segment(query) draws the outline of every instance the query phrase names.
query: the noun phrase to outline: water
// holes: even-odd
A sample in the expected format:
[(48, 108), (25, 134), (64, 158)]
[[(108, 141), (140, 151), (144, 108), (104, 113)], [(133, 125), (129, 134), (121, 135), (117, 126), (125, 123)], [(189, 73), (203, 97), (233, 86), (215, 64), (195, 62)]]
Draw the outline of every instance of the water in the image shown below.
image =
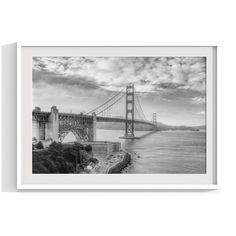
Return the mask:
[[(162, 131), (153, 133), (140, 139), (130, 140), (119, 139), (119, 137), (124, 135), (124, 131), (116, 130), (117, 131), (109, 130), (97, 130), (97, 140), (102, 140), (117, 141), (121, 142), (122, 148), (130, 152), (136, 156), (132, 161), (131, 165), (125, 170), (125, 173), (164, 173), (168, 174), (173, 173), (206, 173), (206, 135), (205, 131)], [(142, 131), (138, 131), (134, 133), (137, 136), (142, 136), (148, 132)], [(136, 157), (140, 155), (140, 158)]]
[[(119, 139), (119, 137), (124, 136), (124, 131), (120, 130), (101, 130), (97, 129), (97, 141), (117, 141), (121, 142), (122, 148), (133, 154), (132, 162), (124, 171), (124, 173), (133, 173), (152, 174), (157, 173), (176, 174), (180, 173), (185, 174), (193, 173), (197, 174), (206, 173), (206, 135), (205, 131), (162, 131), (153, 133), (144, 137), (145, 138), (131, 140)], [(147, 133), (146, 131), (136, 131), (135, 136), (141, 136)], [(67, 141), (72, 141), (70, 135), (66, 137)]]

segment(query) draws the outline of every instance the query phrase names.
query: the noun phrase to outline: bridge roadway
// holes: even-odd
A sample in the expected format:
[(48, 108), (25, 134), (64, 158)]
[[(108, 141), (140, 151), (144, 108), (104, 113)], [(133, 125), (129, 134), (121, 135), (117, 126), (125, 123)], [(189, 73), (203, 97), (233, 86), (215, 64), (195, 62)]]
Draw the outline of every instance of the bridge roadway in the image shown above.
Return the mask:
[[(110, 122), (125, 123), (126, 121), (126, 119), (125, 118), (117, 117), (108, 117), (96, 116), (96, 121), (99, 122)], [(59, 113), (59, 117), (60, 115), (62, 116), (75, 117), (82, 118), (82, 117), (86, 118), (90, 118), (93, 116), (89, 115), (81, 114), (65, 113)], [(142, 124), (149, 125), (155, 127), (156, 125), (149, 121), (140, 120), (136, 119), (134, 119), (134, 123), (138, 124)]]
[[(118, 122), (122, 123), (123, 121), (125, 124), (126, 120), (125, 118), (113, 117), (105, 117), (97, 116), (96, 119), (99, 122)], [(147, 121), (134, 119), (134, 123), (139, 124), (151, 125), (151, 126), (155, 127), (156, 125), (151, 122)]]
[[(96, 121), (99, 122), (116, 122), (125, 123), (126, 121), (126, 119), (125, 118), (115, 117), (108, 117), (96, 116)], [(65, 117), (82, 118), (92, 118), (92, 116), (91, 115), (87, 115), (80, 113), (82, 114), (66, 113), (60, 113), (57, 115)], [(134, 119), (134, 123), (138, 124), (142, 124), (149, 125), (155, 127), (156, 125), (149, 121), (140, 120)], [(36, 111), (32, 112), (36, 114), (39, 116), (50, 117), (48, 116), (52, 113), (48, 112), (34, 112)]]

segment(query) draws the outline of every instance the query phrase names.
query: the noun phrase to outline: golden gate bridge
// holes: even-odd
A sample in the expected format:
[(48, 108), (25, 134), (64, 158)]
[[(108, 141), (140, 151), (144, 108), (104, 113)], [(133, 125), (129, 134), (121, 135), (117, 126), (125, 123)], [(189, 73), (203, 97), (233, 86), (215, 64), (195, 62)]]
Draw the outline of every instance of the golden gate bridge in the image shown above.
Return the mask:
[[(50, 112), (44, 112), (38, 107), (35, 108), (32, 113), (33, 125), (33, 137), (39, 140), (51, 139), (55, 141), (62, 141), (69, 132), (73, 133), (78, 141), (96, 141), (96, 134), (97, 122), (118, 122), (125, 123), (125, 132), (122, 138), (129, 139), (139, 138), (134, 135), (135, 129), (135, 124), (142, 124), (150, 126), (152, 130), (156, 130), (157, 126), (156, 117), (156, 113), (153, 114), (153, 120), (151, 121), (147, 120), (141, 105), (138, 93), (136, 92), (133, 84), (129, 84), (119, 92), (114, 92), (110, 98), (107, 101), (95, 108), (85, 114), (61, 113), (58, 111), (57, 107), (53, 106)], [(122, 110), (123, 106), (125, 110), (124, 116), (116, 116), (118, 110)], [(124, 104), (124, 98), (125, 100), (125, 107)]]

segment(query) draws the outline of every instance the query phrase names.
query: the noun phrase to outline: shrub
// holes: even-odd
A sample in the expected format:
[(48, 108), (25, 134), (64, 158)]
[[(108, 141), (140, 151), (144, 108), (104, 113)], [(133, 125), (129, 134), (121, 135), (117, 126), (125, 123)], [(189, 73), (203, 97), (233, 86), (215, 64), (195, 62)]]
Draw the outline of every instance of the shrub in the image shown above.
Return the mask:
[(63, 154), (63, 158), (64, 156), (66, 160), (70, 162), (75, 162), (74, 159), (74, 157), (71, 152), (71, 148), (70, 147), (66, 147), (65, 149), (64, 147)]
[(63, 149), (63, 145), (61, 143), (57, 142), (53, 141), (55, 142), (53, 142), (49, 145), (48, 150), (49, 152), (57, 154), (61, 154), (61, 153)]
[(72, 146), (74, 150), (79, 150), (77, 151), (81, 150), (84, 150), (84, 146), (81, 144), (77, 142), (74, 142), (73, 146)]
[(38, 172), (38, 174), (43, 173), (50, 173), (46, 167), (41, 163), (39, 162), (35, 162), (37, 163), (33, 163), (33, 173), (37, 174)]
[(43, 163), (44, 167), (46, 167), (49, 173), (58, 173), (57, 167), (54, 162), (50, 159), (45, 159)]
[(44, 149), (43, 143), (40, 141), (35, 145), (36, 150), (37, 149)]
[(88, 153), (92, 151), (92, 146), (90, 145), (86, 145), (85, 147), (85, 151), (88, 152)]
[(56, 163), (55, 161), (56, 167), (59, 173), (70, 173), (69, 170), (68, 166), (64, 158), (60, 156), (56, 158)]

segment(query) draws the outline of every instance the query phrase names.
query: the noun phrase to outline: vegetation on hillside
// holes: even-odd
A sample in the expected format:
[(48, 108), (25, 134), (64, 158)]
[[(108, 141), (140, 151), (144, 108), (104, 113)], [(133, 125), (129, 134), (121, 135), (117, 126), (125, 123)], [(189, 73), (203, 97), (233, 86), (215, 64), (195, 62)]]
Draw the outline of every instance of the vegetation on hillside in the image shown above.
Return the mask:
[(48, 149), (39, 150), (33, 151), (33, 170), (32, 168), (33, 173), (37, 174), (38, 173), (74, 173), (76, 170), (76, 164), (80, 162), (80, 150), (84, 150), (84, 146), (78, 143), (70, 144), (63, 144), (55, 142), (53, 142), (49, 147)]

